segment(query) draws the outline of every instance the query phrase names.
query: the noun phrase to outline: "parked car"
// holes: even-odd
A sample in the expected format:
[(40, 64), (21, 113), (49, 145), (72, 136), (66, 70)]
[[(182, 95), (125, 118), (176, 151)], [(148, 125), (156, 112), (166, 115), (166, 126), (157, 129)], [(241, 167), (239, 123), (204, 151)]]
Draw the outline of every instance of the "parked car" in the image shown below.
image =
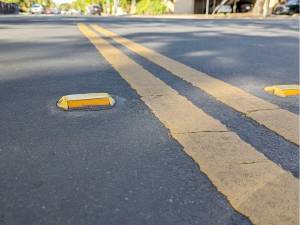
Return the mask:
[(51, 10), (51, 14), (52, 14), (56, 15), (60, 13), (58, 9), (56, 8), (52, 8)]
[(292, 15), (296, 13), (299, 13), (299, 0), (289, 0), (284, 4), (280, 4), (275, 7), (273, 11), (274, 14), (279, 15), (285, 14)]
[(86, 11), (87, 15), (99, 15), (100, 17), (102, 10), (102, 9), (101, 5), (90, 5), (88, 6)]
[(70, 15), (75, 16), (80, 16), (81, 15), (81, 11), (75, 9), (71, 9), (69, 10), (70, 14)]
[(237, 2), (237, 9), (236, 7), (237, 12), (238, 12), (242, 13), (251, 11), (253, 9), (255, 1), (251, 0), (240, 0), (238, 1)]
[[(253, 9), (255, 2), (255, 0), (236, 0), (236, 12), (243, 13), (251, 11)], [(225, 5), (221, 6), (219, 6), (219, 9), (215, 12), (218, 13), (230, 13), (234, 12), (234, 0), (229, 0)], [(214, 10), (213, 3), (210, 4), (209, 13), (212, 13)], [(216, 8), (218, 7), (217, 5)]]
[(30, 9), (30, 13), (35, 14), (42, 14), (44, 10), (43, 8), (44, 7), (39, 4), (33, 4)]
[[(221, 6), (217, 6), (218, 8), (216, 12), (217, 13), (224, 13), (224, 14), (228, 13), (232, 13), (232, 6), (230, 5), (223, 5)], [(212, 4), (209, 10), (210, 13), (214, 12), (213, 11), (213, 7)]]
[(19, 6), (15, 3), (7, 3), (0, 1), (0, 14), (18, 14), (19, 12)]
[(52, 14), (51, 9), (45, 9), (43, 13), (46, 14)]

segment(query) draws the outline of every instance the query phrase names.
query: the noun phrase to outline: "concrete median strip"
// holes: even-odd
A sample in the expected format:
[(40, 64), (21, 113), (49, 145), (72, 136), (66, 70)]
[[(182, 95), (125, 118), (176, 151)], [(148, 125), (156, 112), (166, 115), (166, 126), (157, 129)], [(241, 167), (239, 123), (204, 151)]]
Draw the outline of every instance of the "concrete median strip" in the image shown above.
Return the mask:
[[(123, 45), (134, 52), (169, 71), (175, 75), (197, 87), (214, 97), (223, 103), (242, 113), (283, 137), (291, 142), (299, 145), (299, 137), (298, 116), (273, 104), (266, 101), (229, 84), (192, 68), (188, 66), (154, 51), (139, 44), (129, 40), (98, 25), (90, 25), (96, 31), (107, 37), (114, 39), (118, 43)], [(265, 111), (266, 112), (268, 117), (264, 116)]]
[(186, 152), (199, 164), (201, 169), (211, 180), (216, 186), (218, 190), (224, 194), (235, 209), (248, 217), (254, 224), (263, 225), (272, 225), (277, 224), (294, 225), (298, 224), (298, 180), (289, 173), (278, 166), (241, 139), (234, 133), (230, 132), (223, 124), (211, 117), (156, 77), (131, 59), (118, 49), (110, 44), (87, 26), (83, 24), (79, 24), (80, 30), (98, 50), (109, 63), (118, 71), (122, 78), (126, 80), (153, 112), (158, 119), (169, 129), (172, 135), (183, 147)]

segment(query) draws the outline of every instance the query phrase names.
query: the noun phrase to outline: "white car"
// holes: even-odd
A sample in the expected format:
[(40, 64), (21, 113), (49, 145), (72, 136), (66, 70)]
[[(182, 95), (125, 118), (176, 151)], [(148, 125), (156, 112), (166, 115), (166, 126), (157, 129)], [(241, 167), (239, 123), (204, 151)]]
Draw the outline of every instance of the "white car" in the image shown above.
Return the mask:
[(222, 5), (217, 11), (217, 13), (226, 13), (224, 14), (228, 13), (232, 13), (232, 7), (229, 5)]
[(42, 8), (44, 7), (39, 4), (33, 4), (30, 9), (30, 12), (33, 14), (42, 14), (44, 9)]

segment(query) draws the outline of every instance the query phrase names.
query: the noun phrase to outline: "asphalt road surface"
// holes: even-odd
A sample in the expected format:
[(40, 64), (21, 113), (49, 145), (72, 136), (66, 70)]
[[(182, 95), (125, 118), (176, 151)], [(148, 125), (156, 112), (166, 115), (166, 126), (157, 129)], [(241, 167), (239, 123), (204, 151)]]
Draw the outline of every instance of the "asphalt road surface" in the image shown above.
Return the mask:
[[(135, 89), (103, 54), (99, 53), (93, 44), (78, 28), (78, 23), (99, 24), (107, 29), (166, 56), (269, 102), (294, 115), (298, 114), (298, 97), (281, 98), (264, 92), (263, 87), (278, 84), (298, 84), (299, 66), (298, 20), (190, 20), (113, 17), (57, 17), (35, 16), (2, 16), (0, 20), (0, 180), (0, 225), (195, 225), (244, 225), (253, 224), (257, 217), (239, 207), (217, 180), (214, 174), (184, 149), (185, 145), (171, 135), (172, 131), (139, 94), (139, 86)], [(299, 152), (298, 145), (279, 134), (189, 83), (110, 38), (103, 37), (110, 46), (114, 46), (139, 65), (173, 89), (206, 114), (225, 125), (230, 132), (237, 134), (241, 141), (250, 144), (271, 165), (293, 181), (299, 178)], [(63, 94), (108, 92), (118, 101), (113, 109), (98, 111), (76, 111), (66, 112), (56, 108), (56, 102)], [(287, 216), (285, 225), (296, 223)], [(219, 164), (212, 160), (209, 165)]]

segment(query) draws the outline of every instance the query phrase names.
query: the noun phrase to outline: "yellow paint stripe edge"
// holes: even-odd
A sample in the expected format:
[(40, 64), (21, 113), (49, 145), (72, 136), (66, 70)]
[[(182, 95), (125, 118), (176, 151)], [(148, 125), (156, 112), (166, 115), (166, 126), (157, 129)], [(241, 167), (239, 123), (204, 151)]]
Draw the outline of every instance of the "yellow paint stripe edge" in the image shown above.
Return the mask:
[[(295, 225), (299, 223), (298, 208), (298, 180), (288, 172), (284, 170), (239, 138), (236, 134), (229, 132), (225, 126), (205, 113), (153, 75), (144, 69), (119, 50), (100, 37), (88, 27), (79, 23), (79, 29), (94, 45), (103, 56), (136, 91), (142, 96), (142, 100), (146, 103), (156, 116), (170, 131), (172, 135), (183, 147), (186, 152), (199, 164), (202, 171), (207, 174), (210, 180), (215, 184), (217, 189), (224, 194), (235, 209), (250, 218), (253, 223), (259, 225), (272, 225), (276, 224)], [(176, 130), (178, 123), (183, 127), (186, 121), (190, 124), (197, 124), (200, 130), (208, 118), (210, 130), (199, 132), (189, 132), (189, 130), (181, 133)], [(191, 111), (195, 114), (191, 117), (186, 117), (184, 123), (180, 123), (176, 118), (189, 113)], [(159, 87), (153, 96), (153, 89), (145, 89), (145, 79), (148, 86), (154, 87)], [(184, 105), (184, 107), (178, 107), (178, 105)], [(227, 130), (221, 132), (222, 129)]]
[(300, 95), (300, 85), (296, 85), (295, 84), (291, 85), (280, 85), (265, 87), (264, 90), (269, 93), (278, 96), (283, 97), (287, 97), (291, 96)]
[(266, 101), (250, 94), (240, 89), (192, 68), (186, 65), (158, 53), (151, 49), (145, 47), (139, 44), (129, 40), (98, 25), (92, 25), (91, 27), (96, 31), (107, 37), (109, 37), (136, 53), (150, 61), (164, 68), (184, 80), (199, 88), (214, 97), (218, 100), (236, 110), (242, 113), (280, 135), (287, 140), (296, 144), (299, 145), (299, 135), (298, 116), (292, 113)]

